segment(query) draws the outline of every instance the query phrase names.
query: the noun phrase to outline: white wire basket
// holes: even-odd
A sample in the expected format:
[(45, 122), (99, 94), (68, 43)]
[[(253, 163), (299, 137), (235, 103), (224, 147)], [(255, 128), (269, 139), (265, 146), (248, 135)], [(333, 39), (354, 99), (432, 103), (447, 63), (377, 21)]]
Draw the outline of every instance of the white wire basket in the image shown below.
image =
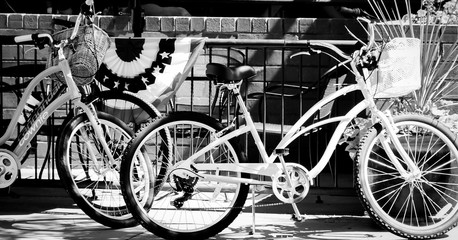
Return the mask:
[(414, 38), (393, 38), (392, 40), (382, 46), (377, 68), (370, 73), (366, 83), (367, 83), (370, 91), (374, 98), (392, 98), (406, 95), (420, 88), (421, 86), (421, 43), (420, 39)]

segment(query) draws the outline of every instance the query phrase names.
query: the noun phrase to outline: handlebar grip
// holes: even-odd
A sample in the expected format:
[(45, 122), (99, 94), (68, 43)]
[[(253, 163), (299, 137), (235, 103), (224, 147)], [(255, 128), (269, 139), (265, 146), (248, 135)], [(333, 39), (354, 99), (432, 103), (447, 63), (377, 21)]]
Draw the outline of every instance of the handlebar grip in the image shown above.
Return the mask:
[(359, 8), (353, 8), (343, 7), (343, 6), (339, 8), (341, 9), (339, 9), (342, 14), (357, 16), (362, 16), (363, 14), (361, 13), (363, 13), (361, 9)]
[(25, 35), (17, 36), (15, 37), (14, 40), (16, 43), (26, 42), (33, 41), (32, 34), (27, 34), (29, 35)]
[(377, 22), (378, 21), (377, 17), (369, 13), (363, 9), (361, 8), (353, 8), (343, 7), (343, 6), (339, 8), (340, 13), (344, 14), (343, 15), (355, 17), (360, 18), (364, 18), (373, 21)]
[(42, 33), (38, 34), (34, 33), (36, 34), (30, 34), (18, 36), (15, 37), (14, 40), (16, 43), (29, 42), (34, 42), (36, 46), (42, 47), (46, 44), (50, 45), (53, 44), (53, 39), (51, 35), (47, 33)]

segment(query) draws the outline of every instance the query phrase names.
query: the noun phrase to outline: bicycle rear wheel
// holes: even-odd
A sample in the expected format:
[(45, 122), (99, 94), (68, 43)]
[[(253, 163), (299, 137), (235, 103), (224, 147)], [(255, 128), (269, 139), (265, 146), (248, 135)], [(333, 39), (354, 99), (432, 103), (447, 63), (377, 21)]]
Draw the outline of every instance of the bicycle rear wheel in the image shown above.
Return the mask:
[[(445, 127), (432, 118), (411, 114), (394, 117), (394, 123), (399, 130), (397, 136), (405, 150), (419, 168), (420, 172), (417, 176), (401, 176), (385, 152), (380, 142), (379, 136), (387, 132), (372, 128), (361, 141), (354, 169), (356, 187), (363, 205), (373, 219), (385, 228), (395, 234), (412, 239), (432, 238), (442, 235), (455, 226), (458, 219), (458, 146), (455, 136)], [(408, 169), (391, 143), (389, 143), (403, 166)]]
[(81, 210), (94, 220), (104, 225), (114, 228), (128, 227), (138, 225), (132, 217), (128, 210), (122, 197), (119, 178), (119, 172), (121, 157), (128, 141), (132, 139), (133, 131), (125, 124), (117, 118), (105, 113), (99, 112), (98, 115), (106, 141), (115, 159), (114, 163), (110, 164), (92, 127), (92, 125), (85, 114), (78, 115), (68, 122), (64, 128), (56, 149), (57, 154), (57, 159), (56, 163), (59, 176), (69, 194)]
[[(201, 239), (210, 237), (218, 233), (228, 226), (237, 216), (241, 211), (248, 193), (248, 185), (237, 183), (228, 183), (208, 181), (199, 178), (192, 174), (187, 179), (176, 176), (170, 177), (171, 169), (210, 143), (216, 140), (216, 133), (223, 128), (216, 120), (205, 115), (193, 112), (176, 112), (154, 122), (138, 134), (126, 151), (121, 170), (121, 184), (125, 200), (130, 211), (145, 228), (158, 236), (169, 239)], [(244, 157), (236, 143), (232, 142), (224, 142), (203, 155), (194, 162), (197, 168), (200, 163), (235, 163), (244, 162)], [(154, 199), (151, 206), (146, 209), (140, 205), (134, 196), (136, 192), (135, 162), (143, 156), (150, 165), (150, 193)], [(205, 171), (206, 174), (211, 174), (222, 176), (242, 177), (241, 173), (237, 172), (215, 171)], [(164, 132), (169, 132), (170, 139), (164, 139)], [(159, 154), (164, 149), (173, 152)]]

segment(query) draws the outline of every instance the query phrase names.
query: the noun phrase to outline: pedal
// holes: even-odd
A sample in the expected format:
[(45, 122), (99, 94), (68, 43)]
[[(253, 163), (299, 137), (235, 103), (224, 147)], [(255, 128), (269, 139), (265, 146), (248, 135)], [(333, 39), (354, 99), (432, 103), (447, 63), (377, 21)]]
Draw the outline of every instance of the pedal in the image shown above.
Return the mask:
[(291, 219), (296, 222), (303, 222), (305, 221), (305, 217), (301, 216), (302, 215), (298, 215), (294, 213), (293, 212)]
[(270, 193), (268, 194), (272, 193), (272, 189), (271, 186), (263, 185), (250, 185), (250, 189), (251, 187), (252, 189), (255, 193)]

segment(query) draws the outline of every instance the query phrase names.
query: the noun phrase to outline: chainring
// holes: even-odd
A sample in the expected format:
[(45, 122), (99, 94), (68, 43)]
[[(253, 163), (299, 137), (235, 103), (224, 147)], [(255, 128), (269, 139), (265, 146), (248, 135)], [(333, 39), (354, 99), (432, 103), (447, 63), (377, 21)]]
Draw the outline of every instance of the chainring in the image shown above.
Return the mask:
[[(307, 169), (301, 165), (296, 163), (286, 163), (286, 173), (285, 171), (273, 177), (272, 182), (272, 189), (275, 196), (280, 200), (285, 203), (297, 203), (303, 200), (307, 195), (309, 191), (311, 182)], [(288, 174), (291, 180), (291, 184), (288, 182), (286, 174)]]
[(0, 149), (0, 189), (8, 187), (12, 185), (17, 178), (19, 174), (19, 166), (18, 162), (12, 153), (4, 149)]

